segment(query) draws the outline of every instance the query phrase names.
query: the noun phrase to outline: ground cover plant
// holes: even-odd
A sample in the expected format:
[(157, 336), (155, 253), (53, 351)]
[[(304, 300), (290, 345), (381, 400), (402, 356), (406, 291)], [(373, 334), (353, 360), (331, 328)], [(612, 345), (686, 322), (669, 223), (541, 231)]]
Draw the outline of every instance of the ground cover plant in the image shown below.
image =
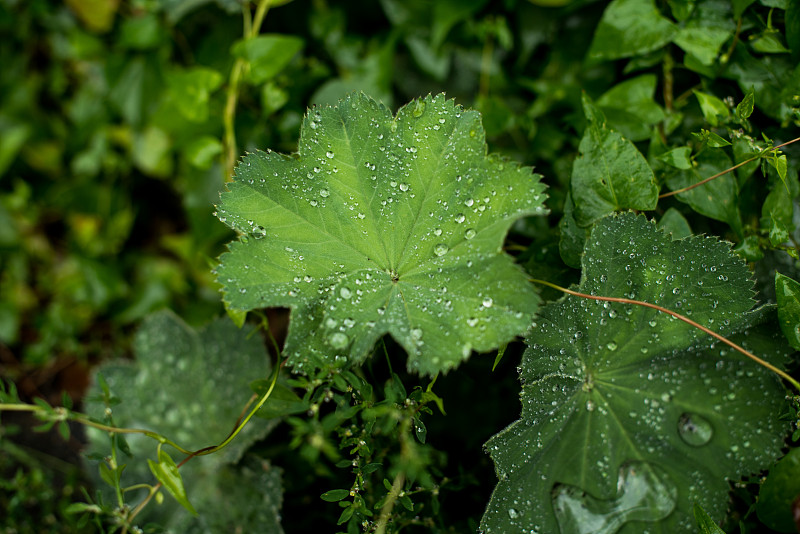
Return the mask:
[(22, 2), (0, 1), (4, 76), (0, 84), (0, 308), (1, 526), (7, 532), (712, 532), (795, 532), (798, 501), (800, 299), (797, 142), (800, 114), (800, 6), (784, 0), (537, 0), (412, 2), (241, 1)]

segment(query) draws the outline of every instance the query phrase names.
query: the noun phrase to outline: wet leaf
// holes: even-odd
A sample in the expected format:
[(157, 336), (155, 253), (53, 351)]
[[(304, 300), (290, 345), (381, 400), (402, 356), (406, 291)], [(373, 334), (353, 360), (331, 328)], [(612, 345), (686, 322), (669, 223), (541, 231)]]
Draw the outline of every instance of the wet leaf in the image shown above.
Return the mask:
[[(151, 429), (187, 448), (195, 449), (218, 444), (228, 436), (251, 395), (248, 385), (256, 376), (269, 376), (270, 364), (263, 344), (259, 336), (248, 336), (250, 327), (240, 330), (227, 319), (218, 319), (201, 330), (194, 330), (171, 312), (160, 312), (147, 317), (134, 340), (135, 362), (106, 362), (99, 369), (110, 391), (122, 401), (112, 409), (116, 426)], [(239, 524), (240, 518), (252, 516), (248, 509), (262, 507), (264, 500), (271, 500), (275, 509), (280, 503), (279, 473), (274, 472), (269, 476), (275, 481), (269, 494), (263, 490), (251, 491), (253, 500), (215, 508), (215, 513), (228, 515), (211, 518), (210, 506), (217, 487), (224, 487), (224, 477), (236, 477), (242, 468), (227, 467), (240, 461), (245, 451), (257, 440), (264, 436), (276, 424), (255, 418), (239, 434), (233, 442), (217, 453), (188, 461), (180, 471), (190, 501), (200, 513), (199, 523), (177, 507), (168, 505), (146, 507), (146, 519), (172, 526), (176, 532), (188, 532), (188, 526), (228, 520), (231, 526)], [(131, 434), (127, 439), (133, 458), (153, 458), (157, 443), (152, 438)], [(131, 462), (123, 477), (123, 485), (152, 482), (152, 476), (145, 462)], [(108, 454), (108, 435), (89, 428), (90, 452)], [(102, 419), (104, 406), (94, 403), (88, 406), (89, 414)], [(100, 398), (101, 388), (95, 383), (87, 396)], [(196, 532), (230, 532), (230, 529), (214, 530), (209, 527)]]
[(382, 334), (390, 333), (409, 354), (408, 369), (428, 375), (452, 368), (469, 356), (471, 350), (490, 351), (525, 330), (538, 306), (538, 298), (523, 273), (500, 248), (511, 224), (521, 216), (543, 213), (544, 189), (537, 174), (494, 155), (487, 155), (479, 113), (457, 106), (440, 95), (413, 101), (393, 116), (388, 109), (362, 94), (351, 95), (334, 107), (314, 107), (304, 119), (297, 157), (268, 152), (249, 153), (238, 167), (229, 192), (223, 193), (217, 217), (243, 234), (239, 241), (231, 243), (217, 270), (228, 308), (243, 310), (275, 305), (292, 308), (291, 323), (284, 351), (295, 370), (361, 362)]
[(694, 516), (701, 534), (725, 534), (723, 530), (716, 523), (700, 505), (694, 504)]
[[(695, 501), (715, 517), (724, 515), (727, 504), (728, 479), (760, 470), (779, 454), (782, 443), (779, 418), (783, 405), (784, 390), (774, 375), (686, 324), (649, 308), (569, 297), (543, 307), (530, 334), (520, 369), (522, 383), (522, 417), (485, 444), (495, 463), (499, 482), (482, 522), (483, 532), (633, 532), (668, 533), (692, 531), (692, 506)], [(587, 242), (579, 291), (590, 294), (639, 299), (675, 310), (764, 356), (789, 353), (775, 333), (755, 327), (765, 314), (764, 309), (754, 310), (752, 283), (747, 265), (730, 251), (730, 245), (709, 237), (695, 236), (675, 241), (641, 216), (626, 213), (601, 220), (593, 229)]]

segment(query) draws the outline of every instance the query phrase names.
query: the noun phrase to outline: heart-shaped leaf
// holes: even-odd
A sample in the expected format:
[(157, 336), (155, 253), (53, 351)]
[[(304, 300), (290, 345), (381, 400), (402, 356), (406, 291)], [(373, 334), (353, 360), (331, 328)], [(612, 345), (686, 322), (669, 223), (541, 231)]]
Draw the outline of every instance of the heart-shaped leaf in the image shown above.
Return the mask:
[(217, 270), (227, 306), (237, 311), (275, 305), (292, 308), (292, 320), (284, 351), (296, 371), (362, 361), (382, 334), (389, 333), (409, 354), (409, 369), (425, 375), (453, 368), (474, 350), (487, 352), (524, 331), (538, 307), (538, 298), (521, 269), (500, 249), (511, 223), (523, 216), (543, 213), (544, 187), (533, 172), (487, 152), (479, 113), (463, 109), (441, 95), (413, 101), (394, 115), (385, 107), (362, 94), (353, 94), (334, 107), (315, 107), (304, 119), (297, 156), (290, 157), (271, 152), (258, 152), (245, 156), (218, 209), (218, 218), (243, 234), (239, 241), (231, 243)]

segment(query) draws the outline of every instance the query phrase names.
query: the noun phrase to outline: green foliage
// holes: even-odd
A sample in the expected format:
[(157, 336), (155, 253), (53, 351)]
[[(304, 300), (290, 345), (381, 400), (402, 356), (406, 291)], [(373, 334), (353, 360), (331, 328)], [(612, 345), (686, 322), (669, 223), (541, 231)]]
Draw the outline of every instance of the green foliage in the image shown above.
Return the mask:
[(267, 305), (293, 308), (292, 319), (284, 352), (297, 371), (336, 365), (344, 355), (349, 363), (361, 362), (380, 336), (388, 332), (409, 354), (408, 369), (431, 375), (453, 368), (474, 350), (490, 351), (526, 329), (539, 301), (510, 257), (501, 252), (502, 242), (511, 224), (521, 216), (543, 213), (543, 188), (537, 175), (497, 156), (487, 155), (479, 114), (456, 106), (442, 95), (414, 100), (395, 115), (364, 95), (352, 95), (335, 107), (314, 108), (305, 118), (296, 159), (269, 152), (247, 155), (216, 212), (219, 218), (243, 235), (239, 242), (232, 243), (217, 272), (229, 308), (245, 310)]
[[(719, 526), (731, 534), (773, 530), (772, 518), (786, 517), (785, 502), (768, 496), (785, 477), (776, 444), (800, 439), (797, 397), (786, 395), (763, 370), (711, 338), (648, 308), (565, 298), (549, 286), (537, 292), (526, 278), (662, 303), (745, 345), (796, 376), (796, 359), (785, 361), (782, 334), (797, 348), (796, 280), (800, 280), (796, 127), (800, 124), (800, 6), (783, 0), (571, 0), (304, 2), (253, 0), (0, 0), (0, 299), (1, 531), (44, 532), (198, 531), (339, 532), (475, 532), (489, 501), (484, 526), (525, 521), (537, 505), (553, 527), (552, 491), (557, 489), (564, 531), (688, 531)], [(524, 348), (515, 338), (533, 323), (523, 361), (523, 418), (489, 444), (500, 444), (525, 428), (532, 438), (491, 456), (531, 471), (498, 481), (480, 445), (517, 417), (516, 368)], [(73, 479), (62, 458), (74, 464), (88, 426), (91, 483)], [(508, 506), (499, 497), (516, 487), (535, 488), (541, 498)], [(581, 362), (614, 379), (583, 389)], [(229, 444), (184, 461), (186, 453), (218, 443), (246, 421)], [(558, 414), (565, 426), (527, 418), (533, 410)], [(264, 345), (286, 366), (269, 378)], [(702, 264), (724, 269), (728, 282), (700, 275)], [(709, 444), (695, 447), (682, 440), (679, 429), (689, 430)], [(90, 366), (108, 375), (84, 393)], [(471, 349), (498, 353), (467, 359)], [(217, 318), (225, 311), (242, 330)], [(150, 315), (167, 306), (178, 316)], [(538, 451), (538, 440), (559, 445)], [(174, 498), (198, 511), (195, 519)], [(147, 426), (144, 434), (119, 427)], [(159, 341), (144, 351), (144, 337)], [(536, 379), (549, 387), (534, 393)]]
[[(609, 302), (589, 302), (568, 296), (541, 309), (528, 337), (529, 348), (521, 360), (523, 418), (485, 444), (496, 463), (499, 482), (482, 522), (484, 532), (521, 530), (582, 532), (585, 524), (602, 525), (602, 532), (637, 532), (641, 521), (655, 522), (647, 528), (654, 532), (689, 531), (694, 501), (716, 515), (726, 510), (725, 479), (753, 471), (778, 455), (782, 443), (777, 416), (782, 404), (782, 388), (769, 372), (713, 343), (699, 330), (653, 309)], [(583, 259), (580, 293), (641, 300), (680, 312), (727, 335), (742, 333), (746, 346), (760, 354), (774, 354), (779, 347), (771, 335), (752, 328), (764, 319), (762, 311), (749, 311), (754, 304), (747, 266), (714, 238), (690, 237), (674, 241), (640, 216), (625, 214), (604, 219), (592, 229)]]
[[(229, 320), (217, 320), (197, 332), (171, 313), (163, 312), (149, 316), (138, 331), (135, 341), (136, 363), (108, 362), (99, 368), (106, 385), (91, 392), (90, 397), (103, 398), (103, 388), (122, 401), (112, 407), (114, 425), (157, 431), (185, 448), (220, 444), (230, 432), (248, 398), (248, 384), (254, 376), (266, 376), (269, 371), (267, 355), (258, 337), (248, 337), (249, 327), (240, 332)], [(148, 517), (159, 520), (177, 531), (228, 532), (231, 525), (279, 532), (277, 517), (258, 510), (267, 502), (270, 510), (277, 513), (280, 500), (280, 478), (277, 470), (258, 460), (248, 460), (242, 467), (236, 466), (250, 446), (268, 432), (275, 424), (258, 421), (245, 427), (231, 444), (207, 458), (194, 459), (178, 470), (172, 455), (150, 438), (140, 435), (128, 436), (125, 447), (127, 468), (101, 463), (101, 476), (114, 487), (146, 483), (154, 476), (181, 506), (200, 518), (196, 520), (166, 503), (156, 508), (145, 508)], [(91, 454), (108, 458), (108, 437), (102, 430), (90, 429)], [(215, 496), (231, 485), (236, 486), (239, 500), (220, 504)], [(100, 420), (109, 418), (101, 405), (95, 403), (89, 413)], [(253, 518), (266, 515), (268, 522), (257, 526)], [(233, 354), (236, 358), (235, 369), (226, 364)], [(266, 493), (259, 485), (266, 482), (271, 491)], [(107, 499), (113, 499), (114, 491), (108, 491)], [(213, 525), (226, 525), (222, 529)]]

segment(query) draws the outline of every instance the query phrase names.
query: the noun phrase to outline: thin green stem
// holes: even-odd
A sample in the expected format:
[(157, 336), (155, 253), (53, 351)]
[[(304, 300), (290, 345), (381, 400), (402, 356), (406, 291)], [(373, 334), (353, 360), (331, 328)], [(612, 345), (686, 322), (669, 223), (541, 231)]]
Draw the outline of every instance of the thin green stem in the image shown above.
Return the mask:
[(626, 298), (599, 296), (582, 293), (568, 289), (546, 281), (535, 279), (531, 279), (532, 282), (547, 286), (572, 296), (576, 296), (593, 300), (631, 304), (650, 308), (669, 315), (686, 323), (704, 332), (727, 345), (769, 370), (779, 375), (792, 385), (796, 390), (800, 391), (800, 383), (785, 372), (753, 354), (742, 347), (734, 343), (717, 333), (682, 315), (663, 307), (646, 302)]
[(708, 182), (724, 175), (751, 162), (761, 158), (766, 154), (772, 151), (776, 151), (781, 148), (790, 144), (800, 141), (800, 137), (771, 148), (760, 154), (746, 160), (721, 172), (714, 175), (692, 185), (673, 191), (659, 195), (659, 199), (665, 198), (685, 192), (700, 186)]
[[(235, 117), (238, 99), (240, 81), (247, 63), (246, 59), (238, 58), (232, 68), (226, 94), (226, 102), (223, 119), (224, 130), (225, 164), (225, 182), (233, 181), (233, 171), (238, 150), (236, 141), (235, 126)], [(251, 22), (249, 9), (243, 9), (243, 32), (245, 40), (257, 36), (260, 31), (261, 26), (270, 6), (271, 0), (260, 0), (256, 8), (255, 15)]]

